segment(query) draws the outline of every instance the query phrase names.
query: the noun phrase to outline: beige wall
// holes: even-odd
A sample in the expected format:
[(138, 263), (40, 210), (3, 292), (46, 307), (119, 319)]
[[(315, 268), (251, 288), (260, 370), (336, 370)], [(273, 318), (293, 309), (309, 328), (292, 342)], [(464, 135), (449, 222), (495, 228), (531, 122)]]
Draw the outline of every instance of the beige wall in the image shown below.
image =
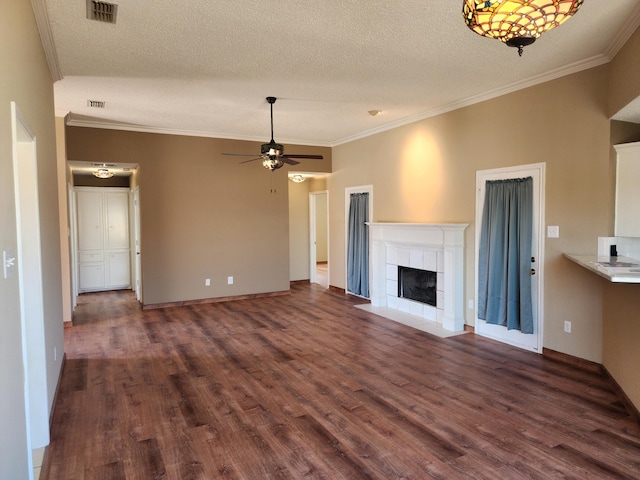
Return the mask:
[(611, 77), (608, 92), (609, 96), (608, 103), (607, 116), (611, 117), (628, 104), (640, 96), (640, 62), (636, 59), (640, 50), (640, 28), (631, 37), (612, 61), (609, 68)]
[[(72, 127), (67, 129), (67, 153), (70, 160), (136, 163), (140, 164), (138, 180), (140, 189), (143, 301), (145, 305), (289, 290), (290, 272), (289, 239), (289, 211), (287, 166), (272, 173), (262, 168), (259, 162), (240, 164), (241, 159), (221, 155), (222, 152), (237, 153), (259, 151), (260, 143)], [(329, 148), (291, 146), (289, 150), (296, 153), (317, 153), (325, 155), (325, 160), (304, 160), (299, 167), (305, 171), (319, 171), (331, 168), (331, 152)], [(227, 285), (227, 276), (234, 276), (234, 285)], [(211, 278), (211, 287), (205, 287), (205, 278)]]
[(622, 388), (627, 396), (640, 411), (640, 310), (638, 300), (640, 296), (640, 286), (632, 284), (613, 284), (603, 281), (604, 299), (603, 319), (604, 327), (604, 354), (603, 363), (608, 371)]
[[(465, 236), (465, 299), (474, 298), (475, 174), (479, 170), (546, 161), (546, 224), (560, 226), (560, 239), (546, 239), (544, 345), (548, 348), (598, 362), (602, 362), (602, 296), (598, 281), (592, 274), (575, 268), (561, 256), (564, 252), (585, 253), (595, 252), (597, 236), (607, 235), (613, 210), (609, 160), (609, 121), (604, 114), (607, 98), (607, 68), (600, 67), (340, 146), (333, 148), (334, 174), (329, 178), (332, 264), (330, 284), (344, 288), (344, 188), (372, 183), (374, 221), (413, 222), (461, 222), (470, 224)], [(571, 336), (562, 332), (565, 319), (574, 322)], [(475, 312), (466, 310), (466, 324), (474, 325)]]
[[(10, 101), (15, 101), (26, 122), (36, 136), (43, 289), (45, 351), (41, 352), (46, 371), (46, 385), (42, 387), (46, 393), (48, 406), (52, 404), (62, 360), (63, 343), (60, 242), (57, 188), (56, 153), (52, 81), (43, 53), (30, 2), (26, 0), (11, 0), (4, 3), (0, 20), (0, 144), (0, 250), (11, 249), (16, 255), (18, 251), (13, 177), (12, 136)], [(28, 478), (27, 467), (27, 448), (22, 367), (21, 329), (18, 273), (5, 280), (0, 273), (0, 304), (2, 312), (0, 316), (0, 383), (2, 387), (0, 409), (0, 478)], [(54, 361), (54, 348), (58, 358)]]

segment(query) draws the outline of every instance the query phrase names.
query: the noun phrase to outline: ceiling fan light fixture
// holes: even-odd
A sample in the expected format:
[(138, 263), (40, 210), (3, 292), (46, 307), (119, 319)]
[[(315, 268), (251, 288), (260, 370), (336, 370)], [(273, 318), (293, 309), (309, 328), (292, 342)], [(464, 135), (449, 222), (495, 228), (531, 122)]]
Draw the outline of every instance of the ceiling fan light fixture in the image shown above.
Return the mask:
[(275, 157), (265, 156), (262, 161), (262, 166), (271, 171), (274, 171), (280, 168), (284, 165), (284, 162), (277, 157)]
[(516, 47), (521, 57), (523, 48), (531, 44), (545, 32), (562, 24), (578, 11), (584, 0), (463, 0), (462, 14), (468, 27), (479, 35), (499, 40), (509, 46)]
[[(266, 97), (267, 102), (270, 104), (271, 136), (270, 142), (261, 145), (261, 153), (258, 157), (239, 163), (246, 163), (258, 160), (262, 160), (262, 165), (268, 170), (273, 171), (282, 167), (286, 163), (290, 165), (296, 165), (301, 163), (294, 158), (315, 159), (323, 159), (323, 155), (299, 154), (294, 154), (284, 155), (284, 146), (274, 141), (273, 126), (273, 105), (277, 99), (274, 97)], [(254, 155), (239, 154), (223, 153), (223, 155), (248, 156)]]

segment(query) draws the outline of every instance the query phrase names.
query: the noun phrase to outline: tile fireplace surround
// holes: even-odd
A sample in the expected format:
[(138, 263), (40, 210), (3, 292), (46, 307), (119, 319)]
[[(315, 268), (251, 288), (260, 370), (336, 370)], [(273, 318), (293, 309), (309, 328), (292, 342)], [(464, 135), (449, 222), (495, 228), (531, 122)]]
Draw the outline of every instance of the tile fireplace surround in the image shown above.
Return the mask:
[[(371, 304), (375, 307), (385, 307), (403, 312), (435, 322), (447, 331), (458, 332), (464, 330), (464, 297), (463, 293), (464, 255), (464, 232), (468, 224), (370, 223), (368, 223), (370, 236)], [(437, 272), (437, 307), (403, 298), (397, 298), (397, 265)]]

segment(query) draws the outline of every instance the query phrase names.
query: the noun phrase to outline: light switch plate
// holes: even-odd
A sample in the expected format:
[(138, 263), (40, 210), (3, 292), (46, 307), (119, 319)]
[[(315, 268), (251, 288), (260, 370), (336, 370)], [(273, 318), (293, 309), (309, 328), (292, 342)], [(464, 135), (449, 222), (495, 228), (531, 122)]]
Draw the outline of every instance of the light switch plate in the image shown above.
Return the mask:
[(16, 265), (17, 261), (13, 252), (14, 251), (7, 249), (9, 250), (3, 250), (3, 264), (4, 278), (7, 279), (15, 273)]
[(548, 226), (547, 229), (547, 237), (550, 238), (559, 238), (559, 226)]

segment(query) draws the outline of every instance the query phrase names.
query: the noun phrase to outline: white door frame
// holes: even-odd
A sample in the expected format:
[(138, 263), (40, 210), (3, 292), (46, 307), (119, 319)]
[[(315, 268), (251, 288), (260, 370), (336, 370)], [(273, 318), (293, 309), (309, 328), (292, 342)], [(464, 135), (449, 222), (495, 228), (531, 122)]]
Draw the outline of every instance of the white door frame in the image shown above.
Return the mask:
[[(309, 250), (310, 254), (310, 283), (316, 283), (316, 275), (317, 253), (316, 246), (317, 226), (317, 207), (318, 197), (325, 194), (325, 200), (328, 212), (328, 203), (329, 194), (328, 190), (309, 192), (309, 215), (310, 237), (310, 246)], [(330, 257), (329, 240), (329, 229), (328, 214), (326, 219), (327, 223), (326, 227), (327, 237), (327, 275), (329, 275), (330, 262), (329, 261)]]
[(131, 251), (133, 258), (133, 280), (132, 284), (134, 289), (137, 301), (142, 303), (142, 289), (141, 266), (141, 251), (140, 228), (140, 203), (139, 186), (137, 186), (132, 190), (131, 195), (133, 230)]
[(75, 191), (71, 183), (68, 186), (68, 202), (69, 214), (70, 236), (71, 258), (71, 271), (72, 293), (72, 309), (74, 312), (77, 305), (77, 298), (79, 294), (77, 276), (78, 269), (77, 246), (77, 221), (76, 198)]
[(31, 450), (49, 445), (50, 438), (49, 423), (46, 351), (44, 324), (43, 290), (38, 183), (36, 137), (18, 108), (15, 102), (11, 102), (12, 143), (17, 235), (17, 262), (19, 278), (19, 286), (24, 379), (25, 387), (24, 393), (29, 465), (29, 478), (33, 478), (33, 462)]
[[(344, 220), (345, 224), (344, 261), (345, 270), (344, 273), (345, 277), (344, 278), (345, 292), (354, 295), (361, 296), (348, 291), (348, 237), (349, 231), (348, 227), (349, 223), (350, 195), (356, 193), (369, 193), (368, 214), (369, 222), (373, 222), (373, 185), (362, 185), (364, 186), (349, 187), (345, 188), (345, 209)], [(370, 263), (369, 268), (369, 286), (372, 282), (372, 269)], [(370, 245), (368, 250), (371, 251)]]
[[(475, 266), (475, 333), (521, 348), (541, 354), (543, 349), (544, 305), (544, 256), (545, 192), (546, 162), (487, 170), (477, 171), (476, 178)], [(507, 332), (506, 328), (492, 325), (485, 327), (486, 323), (478, 318), (478, 260), (484, 198), (481, 193), (487, 180), (525, 177), (533, 176), (538, 185), (538, 201), (534, 203), (534, 221), (533, 230), (535, 234), (537, 245), (534, 245), (533, 253), (537, 250), (535, 265), (536, 272), (532, 280), (532, 289), (534, 289), (533, 313), (536, 320), (535, 335), (530, 342), (522, 343), (518, 337), (523, 334), (514, 330)], [(497, 332), (490, 331), (492, 327), (504, 328), (506, 335), (496, 335)]]

